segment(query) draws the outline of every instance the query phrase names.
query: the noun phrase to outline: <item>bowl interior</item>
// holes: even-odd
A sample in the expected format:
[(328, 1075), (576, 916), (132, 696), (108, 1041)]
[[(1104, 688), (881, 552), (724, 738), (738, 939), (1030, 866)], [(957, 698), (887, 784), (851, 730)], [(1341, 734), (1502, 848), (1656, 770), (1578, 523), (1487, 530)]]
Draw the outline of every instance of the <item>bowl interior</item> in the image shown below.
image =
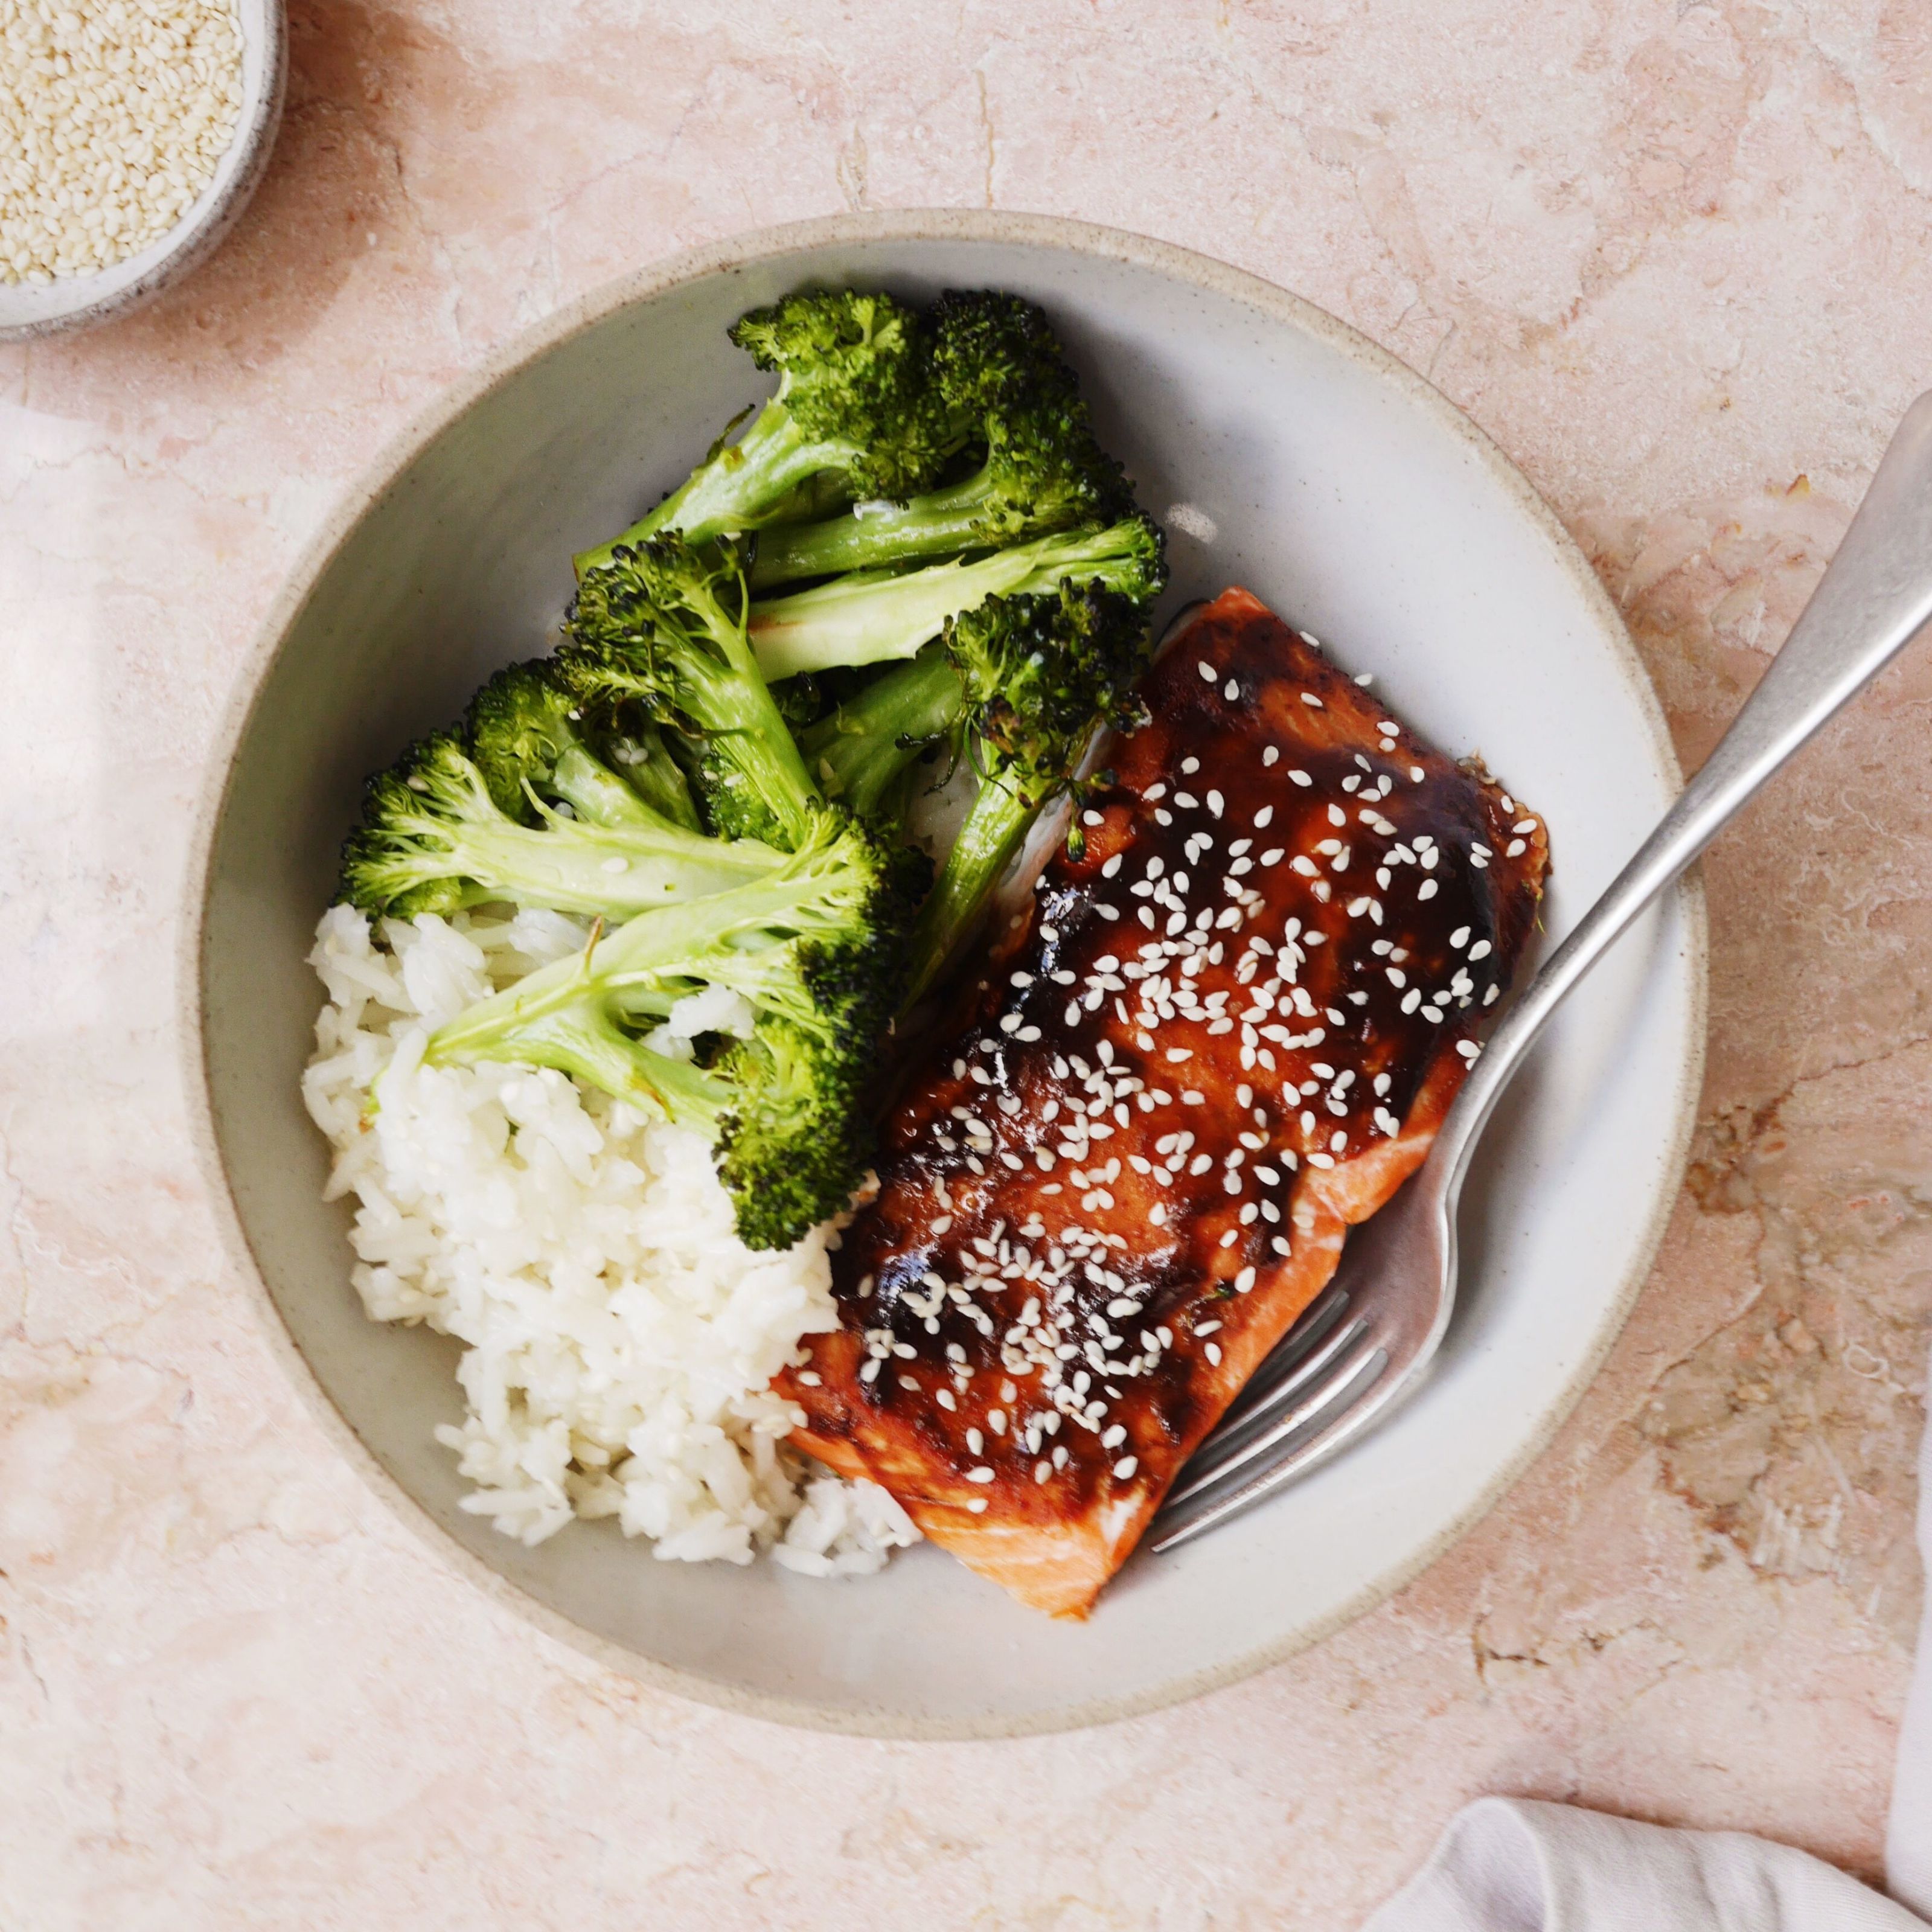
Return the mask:
[(242, 44), (242, 102), (233, 138), (200, 194), (166, 232), (136, 254), (94, 274), (57, 278), (49, 284), (0, 284), (0, 342), (88, 326), (130, 311), (206, 256), (245, 206), (264, 166), (280, 116), (286, 74), (284, 0), (236, 0)]
[(446, 722), (493, 668), (540, 648), (570, 589), (569, 556), (655, 500), (761, 384), (724, 334), (738, 313), (805, 281), (851, 279), (925, 298), (951, 285), (1001, 285), (1045, 303), (1088, 378), (1104, 434), (1171, 527), (1176, 601), (1241, 582), (1323, 640), (1346, 669), (1373, 672), (1390, 706), (1453, 754), (1475, 753), (1549, 824), (1556, 868), (1546, 922), (1559, 933), (1600, 890), (1672, 795), (1677, 777), (1654, 698), (1582, 560), (1513, 472), (1440, 398), (1332, 320), (1250, 280), (1156, 245), (1056, 224), (931, 220), (769, 237), (739, 260), (660, 279), (505, 362), (493, 384), (415, 447), (314, 565), (246, 713), (208, 849), (199, 988), (211, 1124), (242, 1235), (306, 1368), (381, 1470), (455, 1544), (615, 1660), (704, 1696), (807, 1722), (914, 1734), (995, 1733), (1120, 1714), (1234, 1676), (1322, 1634), (1394, 1586), (1486, 1508), (1574, 1399), (1622, 1318), (1674, 1186), (1701, 1048), (1702, 953), (1695, 915), (1673, 902), (1625, 943), (1566, 1008), (1489, 1138), (1465, 1211), (1466, 1297), (1438, 1374), (1421, 1395), (1366, 1442), (1246, 1519), (1169, 1557), (1133, 1560), (1084, 1627), (1030, 1614), (930, 1546), (903, 1555), (878, 1579), (828, 1584), (778, 1570), (664, 1564), (607, 1525), (578, 1525), (529, 1550), (458, 1509), (462, 1486), (431, 1430), (459, 1414), (449, 1342), (368, 1322), (349, 1284), (344, 1211), (322, 1204), (325, 1152), (296, 1095), (320, 993), (304, 961), (361, 779), (414, 734)]

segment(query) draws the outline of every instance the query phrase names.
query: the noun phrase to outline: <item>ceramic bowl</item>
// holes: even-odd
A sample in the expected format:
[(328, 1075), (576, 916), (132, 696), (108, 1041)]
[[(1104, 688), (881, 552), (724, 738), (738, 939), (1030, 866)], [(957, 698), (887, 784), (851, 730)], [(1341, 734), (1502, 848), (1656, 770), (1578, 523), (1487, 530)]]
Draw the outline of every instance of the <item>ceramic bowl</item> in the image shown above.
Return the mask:
[(322, 1203), (326, 1154), (296, 1094), (320, 992), (304, 960), (363, 775), (454, 714), (494, 668), (538, 649), (571, 590), (571, 554), (622, 526), (679, 477), (762, 382), (724, 334), (740, 312), (804, 284), (856, 282), (922, 299), (951, 286), (998, 285), (1043, 302), (1087, 378), (1103, 435), (1172, 531), (1174, 603), (1242, 583), (1322, 639), (1348, 671), (1373, 673), (1391, 708), (1456, 754), (1475, 753), (1548, 824), (1556, 862), (1546, 922), (1559, 934), (1601, 890), (1673, 795), (1679, 778), (1658, 704), (1613, 609), (1560, 524), (1494, 446), (1426, 382), (1332, 317), (1258, 280), (1169, 245), (1054, 219), (944, 212), (844, 218), (748, 236), (661, 264), (596, 293), (506, 347), (407, 433), (331, 518), (275, 606), (248, 672), (213, 772), (192, 890), (185, 1015), (207, 1169), (243, 1274), (259, 1288), (288, 1368), (358, 1468), (463, 1573), (543, 1628), (622, 1670), (712, 1702), (801, 1724), (898, 1736), (998, 1736), (1118, 1718), (1238, 1678), (1334, 1630), (1408, 1579), (1476, 1521), (1547, 1439), (1600, 1361), (1643, 1277), (1679, 1179), (1701, 1068), (1704, 978), (1701, 901), (1687, 887), (1631, 935), (1566, 1007), (1489, 1136), (1464, 1208), (1465, 1285), (1456, 1324), (1430, 1384), (1386, 1426), (1262, 1510), (1168, 1557), (1134, 1558), (1083, 1626), (1030, 1613), (931, 1546), (904, 1553), (878, 1578), (828, 1584), (777, 1568), (664, 1564), (608, 1523), (577, 1525), (529, 1550), (459, 1509), (464, 1486), (432, 1430), (459, 1414), (452, 1342), (368, 1322), (350, 1286), (344, 1210)]
[(243, 44), (242, 104), (233, 138), (203, 190), (168, 231), (142, 251), (98, 272), (57, 278), (49, 284), (0, 284), (0, 342), (20, 340), (93, 326), (130, 313), (192, 270), (212, 253), (244, 210), (265, 172), (280, 118), (287, 76), (286, 29), (284, 0), (237, 0)]

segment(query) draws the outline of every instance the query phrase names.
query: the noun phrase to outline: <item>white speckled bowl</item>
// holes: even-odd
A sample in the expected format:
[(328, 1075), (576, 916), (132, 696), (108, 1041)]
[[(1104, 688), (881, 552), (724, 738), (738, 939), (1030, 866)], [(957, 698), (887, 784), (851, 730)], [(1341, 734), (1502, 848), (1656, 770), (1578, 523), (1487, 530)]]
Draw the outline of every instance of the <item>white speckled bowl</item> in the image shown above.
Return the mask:
[(201, 194), (166, 233), (139, 253), (95, 274), (60, 278), (44, 286), (0, 282), (0, 343), (86, 328), (128, 314), (192, 270), (212, 252), (246, 206), (265, 172), (281, 115), (286, 80), (286, 27), (284, 0), (237, 0), (243, 44), (243, 100), (233, 139)]
[(326, 1155), (296, 1094), (320, 991), (303, 963), (362, 775), (453, 714), (490, 669), (535, 648), (569, 591), (571, 553), (619, 526), (676, 478), (760, 381), (724, 335), (739, 312), (804, 282), (854, 280), (923, 298), (950, 285), (1003, 285), (1045, 302), (1088, 377), (1103, 430), (1156, 511), (1195, 505), (1216, 530), (1174, 539), (1175, 600), (1242, 582), (1324, 640), (1348, 669), (1374, 670), (1390, 706), (1454, 753), (1476, 752), (1549, 823), (1556, 867), (1546, 919), (1560, 932), (1600, 890), (1675, 792), (1678, 777), (1657, 704), (1612, 608), (1563, 529), (1502, 454), (1426, 383), (1330, 316), (1234, 270), (1153, 241), (1041, 218), (934, 212), (845, 218), (749, 236), (659, 264), (592, 296), (505, 348), (406, 434), (328, 521), (277, 604), (244, 679), (209, 787), (190, 896), (184, 1015), (206, 1165), (240, 1269), (260, 1288), (289, 1370), (356, 1466), (456, 1569), (544, 1629), (648, 1682), (736, 1709), (824, 1727), (902, 1736), (998, 1736), (1115, 1718), (1228, 1682), (1312, 1642), (1384, 1598), (1477, 1521), (1548, 1438), (1596, 1370), (1641, 1282), (1678, 1183), (1700, 1076), (1705, 976), (1701, 901), (1688, 886), (1628, 940), (1565, 1009), (1490, 1135), (1465, 1206), (1466, 1293), (1438, 1374), (1393, 1421), (1265, 1508), (1169, 1557), (1132, 1561), (1084, 1627), (1029, 1613), (930, 1546), (864, 1582), (826, 1584), (778, 1569), (664, 1564), (602, 1522), (526, 1550), (458, 1508), (462, 1486), (432, 1427), (459, 1414), (450, 1342), (368, 1322), (350, 1288), (344, 1212), (321, 1203)]

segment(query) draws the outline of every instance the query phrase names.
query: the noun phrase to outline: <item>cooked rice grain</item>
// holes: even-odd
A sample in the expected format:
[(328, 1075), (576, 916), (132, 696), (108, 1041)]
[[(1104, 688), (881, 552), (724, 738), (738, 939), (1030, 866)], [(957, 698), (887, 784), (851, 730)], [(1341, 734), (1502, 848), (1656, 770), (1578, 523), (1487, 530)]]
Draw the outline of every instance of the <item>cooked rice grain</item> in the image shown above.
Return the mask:
[(380, 935), (352, 908), (334, 907), (322, 917), (312, 960), (328, 991), (303, 1091), (310, 1113), (337, 1151), (328, 1197), (355, 1196), (353, 1282), (373, 1318), (425, 1324), (460, 1340), (464, 1422), (437, 1430), (475, 1489), (462, 1505), (531, 1544), (578, 1516), (612, 1516), (666, 1559), (747, 1562), (761, 1548), (789, 1568), (820, 1576), (869, 1574), (918, 1533), (886, 1492), (829, 1475), (784, 1444), (797, 1412), (766, 1386), (806, 1336), (836, 1326), (823, 1229), (784, 1254), (757, 1253), (740, 1244), (704, 1141), (548, 1071), (514, 1066), (428, 1067), (421, 1058), (430, 1030), (472, 1001), (585, 944), (586, 927), (556, 914), (476, 914), (382, 922)]

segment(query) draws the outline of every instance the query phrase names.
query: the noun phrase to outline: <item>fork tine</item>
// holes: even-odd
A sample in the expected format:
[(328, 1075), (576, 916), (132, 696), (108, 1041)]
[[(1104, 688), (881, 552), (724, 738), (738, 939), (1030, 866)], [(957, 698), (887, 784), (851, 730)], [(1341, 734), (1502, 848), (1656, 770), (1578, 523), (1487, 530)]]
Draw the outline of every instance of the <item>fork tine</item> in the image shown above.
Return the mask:
[[(1226, 1470), (1205, 1490), (1197, 1490), (1183, 1498), (1171, 1499), (1157, 1516), (1150, 1546), (1155, 1554), (1170, 1550), (1264, 1501), (1315, 1462), (1327, 1456), (1368, 1424), (1384, 1405), (1373, 1397), (1390, 1360), (1388, 1350), (1378, 1345), (1354, 1359), (1349, 1374), (1325, 1382), (1293, 1422), (1276, 1438), (1279, 1452), (1256, 1468)], [(1312, 1421), (1316, 1426), (1297, 1443), (1286, 1441)]]
[(1258, 1436), (1273, 1430), (1279, 1417), (1331, 1378), (1340, 1358), (1353, 1348), (1367, 1326), (1360, 1318), (1336, 1325), (1322, 1342), (1240, 1413), (1227, 1415), (1202, 1443), (1180, 1474), (1172, 1495), (1178, 1498), (1198, 1490), (1242, 1460)]
[(1375, 1346), (1367, 1322), (1358, 1320), (1340, 1328), (1236, 1428), (1223, 1436), (1218, 1430), (1184, 1466), (1166, 1499), (1168, 1506), (1187, 1500), (1272, 1448), (1333, 1400), (1334, 1390), (1350, 1379), (1365, 1355), (1363, 1342)]
[(1217, 1433), (1238, 1425), (1280, 1388), (1289, 1374), (1328, 1334), (1346, 1310), (1352, 1298), (1348, 1288), (1336, 1280), (1292, 1324), (1290, 1329), (1256, 1369), (1217, 1425)]

